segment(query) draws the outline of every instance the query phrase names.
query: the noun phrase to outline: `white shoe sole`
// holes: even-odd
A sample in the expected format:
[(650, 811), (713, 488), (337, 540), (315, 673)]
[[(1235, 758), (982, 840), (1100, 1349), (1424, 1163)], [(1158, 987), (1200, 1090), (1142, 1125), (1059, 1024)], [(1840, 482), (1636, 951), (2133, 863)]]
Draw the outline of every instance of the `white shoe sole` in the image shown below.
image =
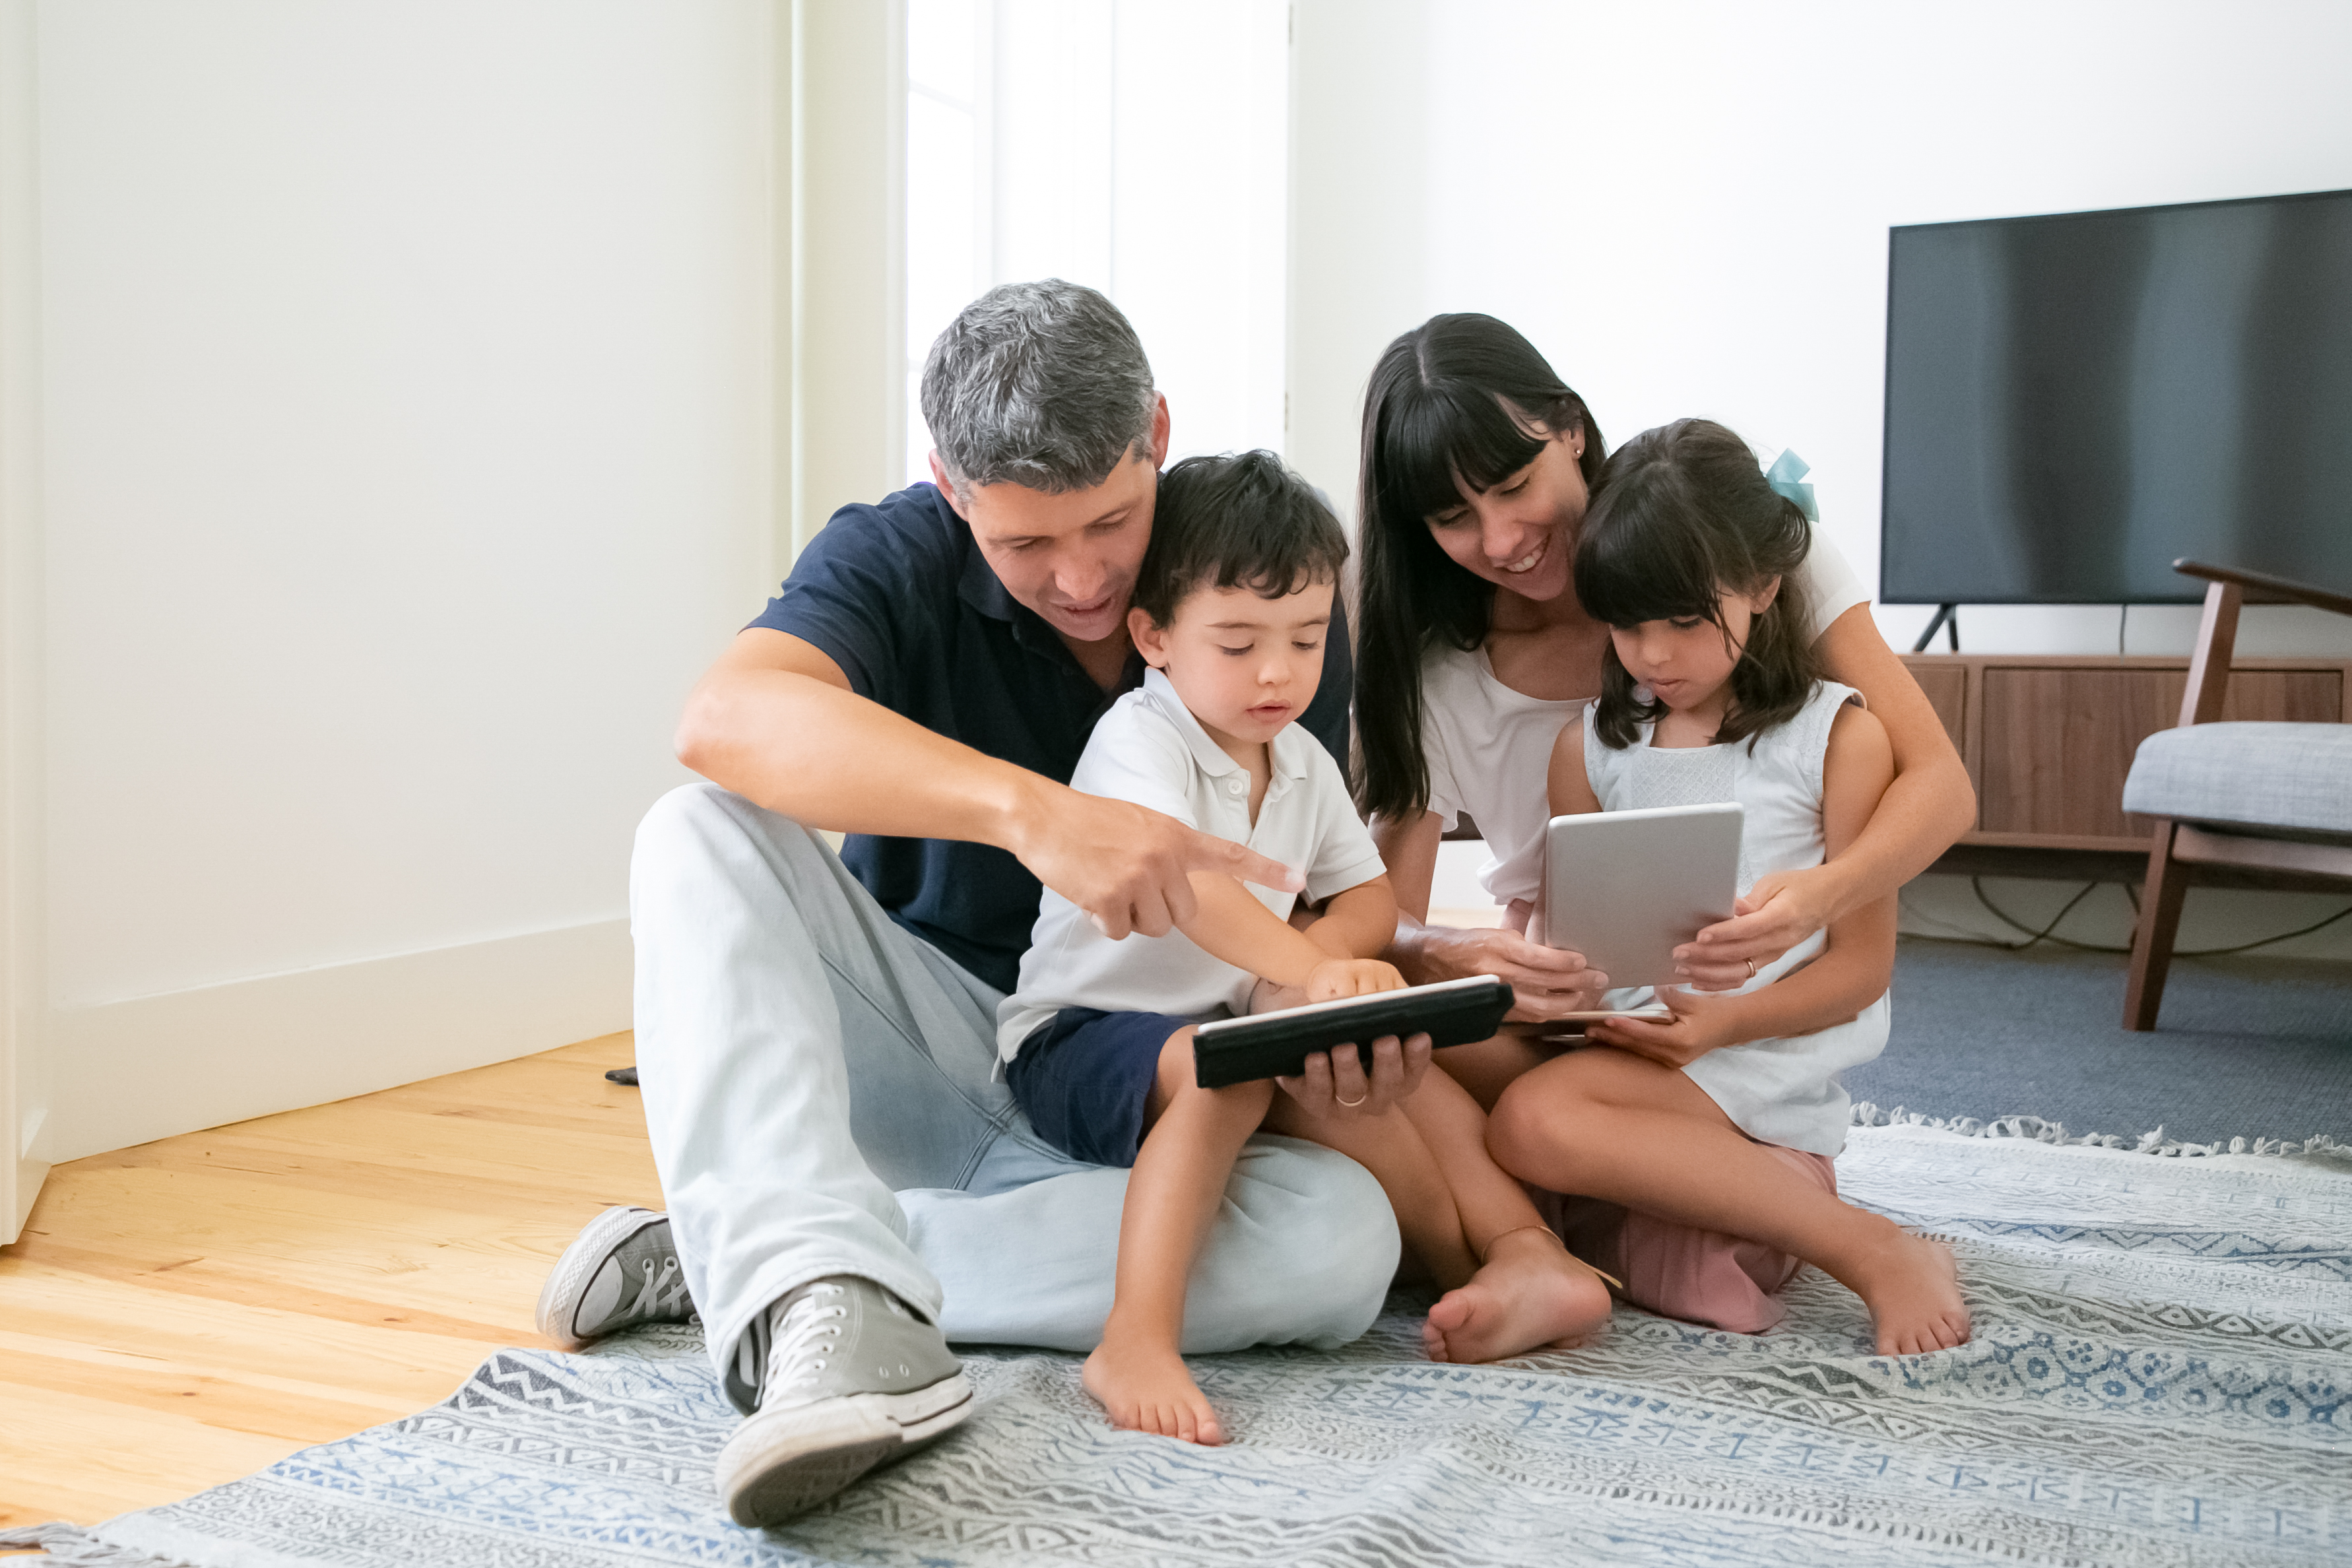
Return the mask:
[(583, 1296), (598, 1268), (631, 1236), (653, 1224), (667, 1222), (667, 1215), (626, 1205), (613, 1205), (587, 1224), (557, 1260), (541, 1291), (535, 1310), (535, 1325), (539, 1332), (565, 1351), (578, 1351), (600, 1336), (582, 1336), (576, 1332), (574, 1320)]
[(733, 1521), (744, 1526), (774, 1525), (832, 1496), (878, 1466), (903, 1458), (961, 1424), (972, 1411), (972, 1389), (960, 1372), (918, 1391), (898, 1395), (876, 1394), (841, 1396), (749, 1417), (722, 1449), (714, 1467), (714, 1479)]

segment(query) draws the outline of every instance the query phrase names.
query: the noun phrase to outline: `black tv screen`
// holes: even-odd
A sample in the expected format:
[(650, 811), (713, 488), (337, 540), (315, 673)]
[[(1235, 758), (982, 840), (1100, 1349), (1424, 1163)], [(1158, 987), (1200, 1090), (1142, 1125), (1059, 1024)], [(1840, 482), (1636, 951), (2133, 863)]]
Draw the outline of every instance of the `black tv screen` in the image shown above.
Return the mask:
[(2169, 570), (2183, 556), (2352, 590), (2352, 191), (2192, 205), (1896, 227), (1891, 230), (1880, 597), (1890, 603), (2147, 603), (2195, 601), (2204, 585)]

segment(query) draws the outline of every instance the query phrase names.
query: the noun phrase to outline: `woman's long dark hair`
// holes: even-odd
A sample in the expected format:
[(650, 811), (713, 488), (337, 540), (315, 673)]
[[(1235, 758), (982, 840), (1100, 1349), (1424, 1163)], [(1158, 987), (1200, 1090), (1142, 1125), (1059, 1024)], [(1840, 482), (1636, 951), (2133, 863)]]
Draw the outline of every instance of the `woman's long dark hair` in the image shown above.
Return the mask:
[[(1635, 436), (1607, 462), (1585, 519), (1575, 558), (1575, 589), (1587, 614), (1615, 627), (1696, 616), (1725, 628), (1719, 601), (1722, 592), (1752, 593), (1777, 575), (1780, 584), (1774, 601), (1752, 620), (1745, 647), (1728, 679), (1731, 699), (1714, 741), (1721, 744), (1750, 738), (1797, 715), (1822, 673), (1809, 635), (1811, 611), (1796, 574), (1811, 546), (1811, 526), (1797, 504), (1770, 488), (1749, 448), (1731, 431), (1708, 420), (1686, 419)], [(1602, 688), (1595, 716), (1596, 733), (1606, 746), (1622, 749), (1638, 739), (1638, 725), (1664, 717), (1664, 704), (1636, 697), (1636, 684), (1612, 643), (1603, 657)]]
[(1428, 809), (1429, 778), (1423, 743), (1422, 660), (1439, 641), (1465, 651), (1484, 642), (1489, 628), (1494, 585), (1454, 563), (1433, 539), (1427, 519), (1463, 504), (1456, 479), (1476, 490), (1488, 489), (1535, 461), (1551, 434), (1584, 436), (1580, 466), (1589, 488), (1598, 478), (1605, 454), (1601, 436), (1582, 402), (1519, 332), (1489, 315), (1442, 314), (1393, 341), (1378, 362), (1368, 387), (1362, 429), (1357, 673), (1357, 804), (1369, 816), (1407, 820)]

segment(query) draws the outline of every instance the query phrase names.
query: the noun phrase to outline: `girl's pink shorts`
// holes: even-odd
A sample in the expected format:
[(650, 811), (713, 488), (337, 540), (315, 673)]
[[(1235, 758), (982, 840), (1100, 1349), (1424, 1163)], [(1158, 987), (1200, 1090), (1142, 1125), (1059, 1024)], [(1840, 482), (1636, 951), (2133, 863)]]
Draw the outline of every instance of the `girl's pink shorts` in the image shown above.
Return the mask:
[[(1685, 1226), (1601, 1201), (1535, 1192), (1540, 1212), (1578, 1258), (1624, 1283), (1624, 1300), (1662, 1315), (1742, 1333), (1760, 1333), (1780, 1322), (1786, 1312), (1778, 1294), (1801, 1266), (1801, 1260), (1754, 1241)], [(1763, 1148), (1832, 1195), (1837, 1192), (1832, 1158), (1767, 1143)]]

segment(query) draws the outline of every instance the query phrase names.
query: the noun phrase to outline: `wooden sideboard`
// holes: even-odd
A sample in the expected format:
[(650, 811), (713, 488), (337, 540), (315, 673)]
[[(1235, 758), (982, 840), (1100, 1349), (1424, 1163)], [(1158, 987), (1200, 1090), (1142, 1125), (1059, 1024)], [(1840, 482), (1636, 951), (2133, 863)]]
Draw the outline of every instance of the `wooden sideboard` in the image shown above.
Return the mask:
[[(1977, 793), (1979, 816), (1962, 846), (2061, 851), (2147, 852), (2152, 822), (2121, 809), (2123, 784), (2137, 746), (2147, 735), (2176, 724), (2187, 680), (2188, 658), (1940, 654), (1902, 656), (1961, 752)], [(2335, 658), (2241, 658), (2232, 663), (2222, 721), (2352, 721), (2352, 660)]]

